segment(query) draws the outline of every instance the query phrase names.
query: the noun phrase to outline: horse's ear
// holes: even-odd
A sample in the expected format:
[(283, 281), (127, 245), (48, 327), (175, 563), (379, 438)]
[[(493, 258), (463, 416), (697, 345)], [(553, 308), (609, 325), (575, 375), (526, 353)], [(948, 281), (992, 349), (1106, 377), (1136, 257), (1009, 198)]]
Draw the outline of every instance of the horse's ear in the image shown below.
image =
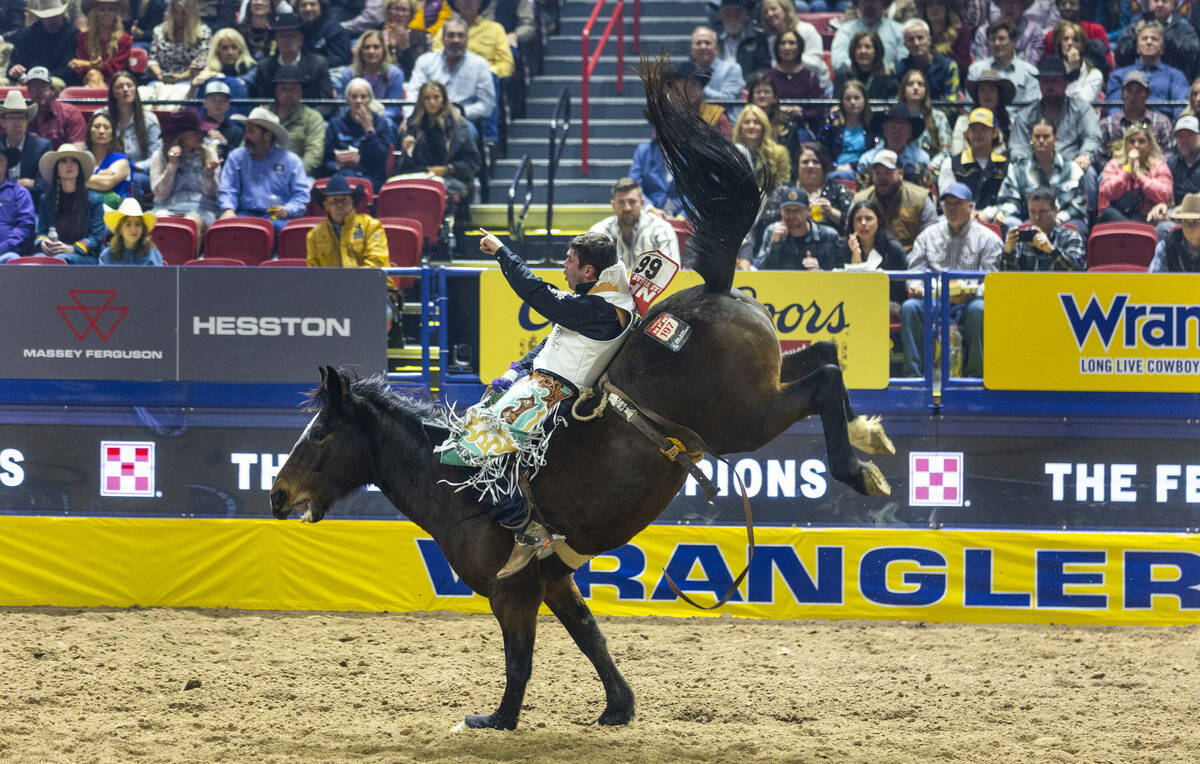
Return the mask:
[(324, 386), (325, 380), (326, 382), (327, 374), (326, 367), (319, 367), (319, 372), (322, 386)]
[(323, 373), (323, 387), (325, 388), (327, 400), (330, 405), (336, 407), (341, 405), (346, 391), (345, 379), (342, 376), (333, 366), (327, 366)]

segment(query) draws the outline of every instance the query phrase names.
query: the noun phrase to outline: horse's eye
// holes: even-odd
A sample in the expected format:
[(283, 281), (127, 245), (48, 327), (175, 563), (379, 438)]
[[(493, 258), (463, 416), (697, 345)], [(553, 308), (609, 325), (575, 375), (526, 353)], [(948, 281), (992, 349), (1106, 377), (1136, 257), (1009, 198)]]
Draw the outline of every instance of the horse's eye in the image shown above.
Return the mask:
[(321, 427), (314, 427), (310, 433), (310, 439), (317, 441), (323, 441), (328, 435), (327, 431)]

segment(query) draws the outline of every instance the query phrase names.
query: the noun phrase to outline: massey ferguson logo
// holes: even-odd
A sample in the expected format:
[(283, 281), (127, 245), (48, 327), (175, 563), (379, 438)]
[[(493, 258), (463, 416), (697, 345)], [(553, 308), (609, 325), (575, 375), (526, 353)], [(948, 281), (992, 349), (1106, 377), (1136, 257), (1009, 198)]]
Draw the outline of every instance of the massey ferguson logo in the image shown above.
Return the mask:
[(102, 341), (107, 341), (129, 311), (129, 306), (112, 305), (117, 295), (116, 290), (74, 289), (68, 291), (74, 304), (57, 306), (58, 311), (78, 340), (84, 340), (93, 329)]
[(100, 496), (147, 497), (155, 497), (155, 442), (102, 441), (100, 447), (101, 459)]

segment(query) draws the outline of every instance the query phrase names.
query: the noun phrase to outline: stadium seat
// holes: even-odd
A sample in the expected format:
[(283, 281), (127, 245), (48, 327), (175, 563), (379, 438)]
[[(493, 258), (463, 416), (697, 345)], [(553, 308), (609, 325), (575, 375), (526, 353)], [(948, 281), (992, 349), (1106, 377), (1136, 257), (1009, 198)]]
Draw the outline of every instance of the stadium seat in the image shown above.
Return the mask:
[(146, 71), (148, 64), (148, 51), (142, 48), (134, 47), (131, 51), (131, 55), (129, 63), (129, 69), (136, 74), (141, 74)]
[(1089, 273), (1144, 273), (1148, 272), (1148, 268), (1131, 264), (1113, 263), (1109, 264), (1097, 265), (1088, 269)]
[(244, 266), (247, 264), (239, 259), (223, 257), (212, 257), (210, 258), (198, 258), (190, 260), (183, 264), (185, 266)]
[[(394, 267), (417, 267), (420, 263), (422, 248), (422, 238), (420, 229), (407, 224), (399, 219), (381, 219), (387, 239), (390, 265)], [(408, 278), (394, 280), (395, 286), (399, 289), (405, 289), (412, 285), (414, 279)]]
[(265, 261), (259, 264), (259, 267), (307, 267), (307, 262), (305, 258), (280, 258)]
[(443, 185), (434, 181), (427, 181), (412, 179), (390, 181), (384, 185), (377, 198), (377, 214), (379, 218), (411, 217), (421, 221), (424, 244), (427, 246), (438, 243), (439, 234), (445, 215), (447, 194)]
[(63, 88), (59, 96), (59, 100), (71, 103), (77, 107), (83, 115), (85, 122), (90, 120), (91, 114), (103, 107), (107, 104), (98, 102), (86, 103), (79, 102), (79, 99), (108, 99), (108, 88), (94, 88), (75, 86)]
[(32, 255), (18, 258), (8, 261), (8, 264), (23, 265), (68, 265), (67, 261), (57, 257), (41, 255)]
[(424, 225), (420, 220), (410, 217), (387, 217), (386, 219), (380, 218), (382, 223), (394, 223), (408, 226), (416, 230), (422, 243), (424, 240)]
[(151, 237), (162, 256), (165, 265), (180, 265), (196, 257), (199, 241), (198, 227), (195, 221), (183, 217), (165, 216), (157, 219), (155, 226), (151, 233)]
[[(364, 178), (346, 176), (346, 179), (351, 187), (362, 187), (365, 193), (355, 208), (357, 213), (369, 213), (371, 205), (374, 199), (371, 180)], [(310, 201), (305, 215), (323, 217), (326, 213), (313, 197)], [(322, 178), (314, 182), (313, 188), (324, 188), (329, 182), (330, 178)]]
[(681, 256), (688, 241), (694, 230), (692, 224), (688, 221), (672, 219), (668, 221), (675, 232), (678, 240), (679, 251)]
[(307, 216), (291, 220), (279, 234), (278, 241), (278, 254), (280, 258), (291, 259), (297, 258), (306, 260), (307, 256), (306, 238), (309, 232), (323, 221), (324, 217)]
[(828, 52), (836, 31), (831, 22), (842, 19), (843, 13), (836, 13), (822, 12), (820, 13), (806, 13), (798, 15), (799, 19), (813, 25), (822, 38), (823, 46)]
[(1087, 263), (1089, 271), (1098, 266), (1117, 264), (1138, 266), (1144, 269), (1148, 268), (1153, 259), (1157, 241), (1155, 227), (1147, 223), (1133, 222), (1098, 223), (1091, 231), (1087, 244)]
[(264, 218), (250, 217), (238, 217), (215, 221), (204, 233), (204, 252), (209, 255), (220, 254), (220, 256), (234, 255), (245, 264), (255, 265), (271, 258), (274, 244), (274, 228), (272, 222)]
[(999, 237), (1003, 240), (1004, 238), (1004, 233), (1002, 228), (999, 224), (992, 222), (983, 222), (983, 225), (993, 232)]
[(7, 95), (8, 91), (16, 90), (20, 92), (22, 96), (28, 99), (28, 94), (26, 86), (0, 86), (0, 99)]

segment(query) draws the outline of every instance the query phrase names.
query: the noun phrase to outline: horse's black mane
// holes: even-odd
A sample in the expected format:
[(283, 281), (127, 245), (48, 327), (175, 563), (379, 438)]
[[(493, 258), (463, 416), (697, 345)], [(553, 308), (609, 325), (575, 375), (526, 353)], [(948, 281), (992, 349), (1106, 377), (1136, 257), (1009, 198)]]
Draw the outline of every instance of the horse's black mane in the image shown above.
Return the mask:
[[(366, 400), (375, 407), (398, 418), (415, 419), (425, 424), (441, 428), (446, 428), (446, 412), (443, 407), (428, 400), (416, 398), (398, 393), (392, 388), (386, 376), (382, 374), (376, 374), (363, 378), (353, 378), (350, 382), (350, 392)], [(313, 411), (321, 409), (328, 403), (326, 392), (323, 386), (319, 386), (309, 393), (306, 403), (308, 410)]]
[(647, 110), (668, 167), (674, 176), (683, 205), (695, 227), (683, 254), (684, 264), (692, 264), (704, 279), (706, 291), (724, 293), (731, 288), (738, 249), (757, 217), (763, 198), (754, 170), (746, 161), (741, 152), (714, 127), (705, 122), (684, 100), (668, 57), (664, 56), (652, 61), (643, 58), (640, 72), (646, 94)]

